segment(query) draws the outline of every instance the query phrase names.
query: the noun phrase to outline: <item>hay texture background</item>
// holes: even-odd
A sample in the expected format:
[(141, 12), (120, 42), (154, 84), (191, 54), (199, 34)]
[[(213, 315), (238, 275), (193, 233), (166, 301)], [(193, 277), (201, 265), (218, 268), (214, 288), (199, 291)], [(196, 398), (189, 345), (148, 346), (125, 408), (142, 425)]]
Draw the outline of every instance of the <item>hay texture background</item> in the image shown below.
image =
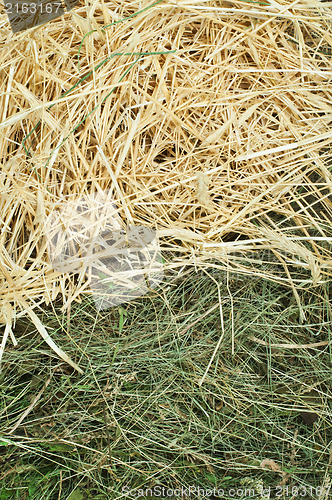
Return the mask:
[(331, 62), (332, 24), (331, 3), (311, 2), (172, 1), (148, 2), (101, 0), (78, 4), (71, 12), (44, 25), (15, 34), (11, 32), (5, 11), (1, 10), (0, 183), (1, 244), (0, 253), (0, 306), (2, 322), (8, 325), (7, 337), (17, 314), (29, 314), (36, 323), (35, 306), (62, 297), (66, 306), (88, 289), (84, 280), (77, 283), (70, 274), (62, 274), (50, 267), (45, 236), (45, 220), (63, 200), (92, 192), (110, 192), (124, 225), (144, 225), (158, 230), (161, 247), (174, 257), (164, 266), (202, 265), (210, 259), (222, 267), (260, 273), (254, 259), (245, 261), (247, 251), (268, 250), (283, 271), (273, 278), (296, 284), (296, 267), (308, 270), (307, 284), (317, 284), (331, 277), (331, 174), (332, 66)]

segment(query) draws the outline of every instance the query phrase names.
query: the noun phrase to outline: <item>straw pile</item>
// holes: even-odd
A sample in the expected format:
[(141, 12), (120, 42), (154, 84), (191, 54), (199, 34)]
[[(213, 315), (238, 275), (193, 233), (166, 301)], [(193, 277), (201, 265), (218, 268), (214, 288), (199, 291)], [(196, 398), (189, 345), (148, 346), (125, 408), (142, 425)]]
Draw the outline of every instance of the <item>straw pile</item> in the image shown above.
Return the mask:
[[(1, 139), (0, 205), (1, 209), (0, 293), (1, 320), (15, 343), (11, 327), (18, 314), (29, 314), (43, 336), (48, 337), (37, 317), (35, 306), (62, 297), (66, 307), (89, 289), (86, 280), (75, 281), (74, 275), (61, 273), (50, 265), (45, 236), (45, 220), (67, 197), (84, 196), (91, 192), (110, 192), (123, 225), (143, 225), (157, 230), (162, 248), (174, 256), (167, 265), (181, 268), (186, 262), (198, 266), (212, 260), (217, 266), (268, 276), (291, 283), (293, 287), (322, 283), (331, 276), (331, 192), (332, 182), (330, 154), (332, 109), (331, 82), (332, 4), (313, 1), (177, 1), (141, 2), (106, 0), (78, 4), (71, 12), (42, 26), (12, 34), (4, 10), (1, 14)], [(259, 250), (270, 251), (268, 261), (275, 260), (279, 272), (260, 270), (254, 257)], [(307, 280), (296, 280), (296, 268), (308, 269)], [(252, 258), (244, 260), (248, 250)]]

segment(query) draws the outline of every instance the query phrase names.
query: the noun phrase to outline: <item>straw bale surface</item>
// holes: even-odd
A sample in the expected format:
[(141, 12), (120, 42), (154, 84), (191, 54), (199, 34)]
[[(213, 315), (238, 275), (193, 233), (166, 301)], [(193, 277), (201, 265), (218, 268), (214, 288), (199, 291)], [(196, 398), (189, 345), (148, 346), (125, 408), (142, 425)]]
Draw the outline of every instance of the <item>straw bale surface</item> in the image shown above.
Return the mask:
[(265, 2), (180, 0), (159, 2), (103, 0), (81, 3), (63, 16), (44, 25), (12, 34), (5, 12), (1, 10), (0, 183), (0, 312), (2, 322), (10, 326), (18, 313), (27, 313), (37, 323), (36, 306), (62, 297), (66, 305), (89, 290), (86, 281), (52, 268), (47, 251), (45, 220), (64, 200), (94, 192), (109, 192), (123, 225), (143, 225), (157, 230), (162, 249), (175, 256), (169, 266), (182, 266), (185, 262), (199, 265), (210, 259), (221, 266), (258, 272), (255, 260), (249, 265), (238, 257), (240, 252), (268, 250), (282, 270), (275, 279), (292, 281), (292, 271), (298, 267), (308, 270), (308, 283), (317, 284), (331, 277), (331, 196), (332, 180), (330, 155), (332, 110), (331, 79), (332, 3), (273, 1)]

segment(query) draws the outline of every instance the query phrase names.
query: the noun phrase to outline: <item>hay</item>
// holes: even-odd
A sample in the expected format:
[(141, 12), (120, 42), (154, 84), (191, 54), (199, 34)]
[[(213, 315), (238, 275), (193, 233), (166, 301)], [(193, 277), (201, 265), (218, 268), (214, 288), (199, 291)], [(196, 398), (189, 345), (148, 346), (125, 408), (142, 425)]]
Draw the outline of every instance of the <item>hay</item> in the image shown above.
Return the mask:
[[(331, 194), (332, 180), (329, 148), (332, 140), (331, 59), (332, 25), (331, 3), (301, 2), (188, 1), (152, 2), (107, 1), (79, 4), (71, 12), (40, 27), (12, 34), (4, 10), (1, 15), (1, 159), (0, 192), (1, 220), (0, 297), (1, 321), (7, 325), (6, 338), (11, 334), (17, 315), (61, 297), (66, 308), (84, 293), (89, 293), (88, 282), (52, 269), (47, 251), (45, 220), (63, 200), (96, 192), (109, 191), (124, 225), (143, 225), (157, 230), (162, 248), (174, 256), (165, 265), (182, 268), (185, 263), (198, 266), (212, 260), (220, 267), (268, 277), (296, 287), (322, 283), (331, 276)], [(259, 268), (259, 251), (269, 251), (268, 261), (280, 266), (278, 272)], [(306, 279), (296, 277), (297, 268), (310, 271)]]

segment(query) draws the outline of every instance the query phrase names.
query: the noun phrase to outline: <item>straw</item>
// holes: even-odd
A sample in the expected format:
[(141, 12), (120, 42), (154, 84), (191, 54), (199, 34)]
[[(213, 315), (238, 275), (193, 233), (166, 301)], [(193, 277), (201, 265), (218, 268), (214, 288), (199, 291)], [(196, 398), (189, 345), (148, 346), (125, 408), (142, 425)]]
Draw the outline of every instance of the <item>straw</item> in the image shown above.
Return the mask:
[[(132, 224), (157, 229), (162, 250), (169, 255), (164, 265), (180, 271), (186, 264), (204, 268), (209, 263), (228, 271), (261, 276), (289, 285), (293, 289), (301, 310), (299, 289), (317, 285), (332, 278), (331, 237), (331, 191), (332, 181), (330, 151), (332, 136), (331, 66), (332, 14), (330, 3), (288, 2), (210, 1), (148, 2), (106, 1), (101, 5), (78, 5), (70, 12), (41, 26), (13, 34), (4, 11), (1, 15), (1, 83), (0, 108), (2, 112), (0, 145), (1, 157), (0, 189), (1, 229), (0, 271), (0, 319), (6, 328), (3, 347), (18, 314), (27, 308), (39, 331), (38, 312), (30, 313), (42, 299), (46, 303), (61, 298), (67, 305), (90, 291), (82, 276), (76, 285), (73, 275), (53, 270), (47, 251), (45, 220), (67, 199), (110, 190), (124, 227)], [(267, 259), (264, 271), (259, 263), (262, 251)], [(8, 304), (13, 312), (11, 319), (4, 312)], [(307, 270), (306, 278), (298, 277), (298, 270)]]

